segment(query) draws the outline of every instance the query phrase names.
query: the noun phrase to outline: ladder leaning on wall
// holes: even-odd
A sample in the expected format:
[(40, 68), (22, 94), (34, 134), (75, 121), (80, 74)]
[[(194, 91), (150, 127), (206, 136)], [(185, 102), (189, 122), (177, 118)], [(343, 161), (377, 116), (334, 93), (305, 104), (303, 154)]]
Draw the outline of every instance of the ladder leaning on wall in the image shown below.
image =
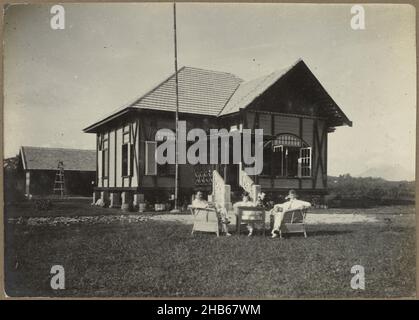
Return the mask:
[(62, 199), (63, 196), (64, 197), (65, 188), (64, 171), (64, 163), (61, 161), (58, 162), (57, 171), (55, 177), (53, 192), (54, 194), (58, 193)]

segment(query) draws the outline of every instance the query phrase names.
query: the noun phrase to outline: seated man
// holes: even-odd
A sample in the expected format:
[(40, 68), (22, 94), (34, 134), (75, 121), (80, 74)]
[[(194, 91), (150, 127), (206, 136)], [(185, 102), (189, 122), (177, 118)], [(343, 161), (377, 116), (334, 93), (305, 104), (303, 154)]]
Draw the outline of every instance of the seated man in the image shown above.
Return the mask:
[[(214, 208), (214, 205), (213, 205), (205, 200), (204, 200), (202, 191), (197, 191), (195, 198), (192, 202), (192, 207), (199, 208)], [(225, 232), (226, 236), (231, 236), (231, 235), (228, 231), (228, 226), (226, 226), (230, 223), (227, 217), (227, 212), (225, 208), (221, 208), (218, 206), (216, 206), (215, 209), (217, 212), (220, 218), (222, 226), (223, 231)]]
[(301, 209), (307, 208), (311, 207), (311, 203), (297, 199), (297, 194), (295, 190), (290, 190), (288, 196), (284, 199), (290, 199), (287, 202), (280, 204), (275, 205), (271, 212), (274, 216), (274, 225), (272, 231), (272, 238), (278, 237), (279, 228), (280, 228), (285, 212)]

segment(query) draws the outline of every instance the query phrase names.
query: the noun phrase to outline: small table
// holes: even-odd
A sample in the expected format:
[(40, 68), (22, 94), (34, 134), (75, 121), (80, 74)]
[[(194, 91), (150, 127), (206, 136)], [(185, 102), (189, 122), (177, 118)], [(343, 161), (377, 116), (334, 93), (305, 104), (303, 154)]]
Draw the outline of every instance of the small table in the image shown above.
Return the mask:
[[(236, 215), (237, 215), (236, 230), (237, 234), (240, 235), (242, 221), (247, 221), (255, 223), (262, 223), (263, 225), (263, 234), (265, 237), (265, 215), (266, 217), (265, 209), (261, 207), (243, 206), (238, 206), (240, 207), (236, 207), (237, 212)], [(242, 219), (243, 213), (243, 211), (249, 211), (253, 212), (251, 213), (252, 219)]]

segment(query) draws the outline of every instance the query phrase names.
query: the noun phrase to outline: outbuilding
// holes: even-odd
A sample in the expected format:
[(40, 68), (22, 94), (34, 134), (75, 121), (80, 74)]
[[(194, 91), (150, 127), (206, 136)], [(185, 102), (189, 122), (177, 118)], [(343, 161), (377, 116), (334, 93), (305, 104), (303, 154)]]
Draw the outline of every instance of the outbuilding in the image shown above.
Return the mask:
[(19, 154), (19, 162), (17, 168), (19, 180), (21, 181), (16, 183), (24, 189), (23, 191), (27, 197), (31, 196), (60, 194), (59, 189), (54, 192), (54, 188), (58, 189), (60, 184), (55, 182), (61, 180), (56, 176), (60, 172), (59, 165), (62, 166), (63, 178), (62, 177), (64, 194), (68, 196), (84, 196), (91, 195), (96, 179), (96, 151), (92, 150), (57, 148), (34, 147), (30, 146), (21, 146)]

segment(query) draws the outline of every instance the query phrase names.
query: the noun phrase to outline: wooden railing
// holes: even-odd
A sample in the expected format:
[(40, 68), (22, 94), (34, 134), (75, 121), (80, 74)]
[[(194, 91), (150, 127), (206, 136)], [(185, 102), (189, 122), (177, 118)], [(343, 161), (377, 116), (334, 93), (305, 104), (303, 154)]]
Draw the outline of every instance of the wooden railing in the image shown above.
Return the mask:
[(225, 208), (230, 211), (232, 207), (231, 200), (231, 187), (232, 186), (225, 184), (224, 180), (221, 176), (216, 170), (213, 171), (212, 182), (212, 201)]
[(212, 183), (212, 169), (207, 165), (196, 165), (194, 169), (195, 185), (200, 186), (204, 186), (211, 185)]
[(252, 201), (256, 201), (258, 196), (261, 191), (261, 186), (254, 183), (253, 179), (242, 169), (240, 169), (239, 179), (239, 183), (242, 188), (249, 193), (252, 200)]

